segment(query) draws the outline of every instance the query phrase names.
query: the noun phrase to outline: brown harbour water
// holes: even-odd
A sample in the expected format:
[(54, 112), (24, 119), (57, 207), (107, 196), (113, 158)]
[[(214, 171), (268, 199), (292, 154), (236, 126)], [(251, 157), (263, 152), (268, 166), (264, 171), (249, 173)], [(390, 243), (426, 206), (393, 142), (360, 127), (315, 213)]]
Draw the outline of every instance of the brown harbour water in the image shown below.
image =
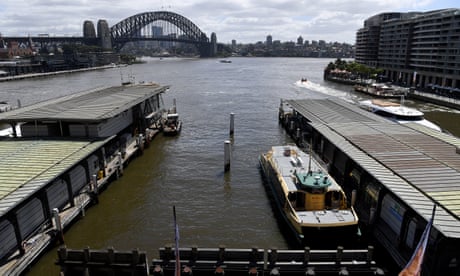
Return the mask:
[[(183, 121), (182, 133), (176, 137), (157, 136), (142, 156), (134, 160), (128, 165), (122, 178), (114, 182), (101, 194), (99, 204), (88, 209), (85, 217), (77, 221), (65, 234), (65, 241), (68, 248), (80, 249), (88, 246), (95, 249), (104, 249), (112, 246), (118, 250), (131, 250), (137, 248), (146, 251), (150, 259), (158, 256), (158, 248), (174, 242), (173, 212), (171, 208), (176, 207), (181, 246), (217, 247), (223, 245), (232, 248), (291, 248), (278, 225), (264, 188), (258, 166), (258, 156), (274, 145), (291, 142), (277, 123), (280, 98), (321, 98), (335, 96), (358, 101), (364, 96), (352, 93), (350, 87), (324, 82), (322, 78), (322, 70), (332, 59), (274, 58), (232, 58), (232, 63), (221, 63), (216, 59), (185, 59), (169, 58), (163, 59), (145, 58), (146, 63), (119, 68), (0, 84), (0, 100), (6, 100), (15, 105), (18, 99), (24, 105), (80, 91), (107, 86), (118, 85), (132, 76), (137, 81), (154, 81), (172, 88), (163, 96), (166, 108), (176, 99), (178, 111)], [(456, 136), (460, 136), (460, 113), (443, 107), (406, 100), (406, 104), (417, 107), (426, 113), (426, 117)], [(55, 264), (57, 247), (49, 251), (28, 271), (27, 275), (58, 275), (59, 269)], [(229, 139), (229, 120), (231, 112), (235, 113), (235, 132), (232, 142), (232, 162), (230, 172), (224, 174), (224, 141)], [(303, 87), (297, 82), (305, 76), (310, 84)]]

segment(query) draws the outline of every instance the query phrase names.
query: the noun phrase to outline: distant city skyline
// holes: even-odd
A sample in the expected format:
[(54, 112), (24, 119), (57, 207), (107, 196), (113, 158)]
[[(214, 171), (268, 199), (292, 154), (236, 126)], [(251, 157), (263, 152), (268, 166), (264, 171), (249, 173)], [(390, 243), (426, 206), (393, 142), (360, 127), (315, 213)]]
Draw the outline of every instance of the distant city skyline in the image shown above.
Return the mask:
[(363, 26), (364, 20), (373, 15), (384, 12), (427, 11), (448, 8), (456, 8), (457, 2), (452, 0), (420, 0), (384, 0), (378, 1), (326, 0), (322, 1), (308, 0), (301, 1), (291, 0), (231, 0), (224, 0), (217, 2), (209, 0), (186, 0), (156, 1), (138, 0), (134, 6), (132, 1), (120, 0), (115, 2), (106, 0), (77, 0), (71, 1), (59, 0), (47, 1), (43, 0), (29, 1), (19, 0), (0, 3), (0, 12), (2, 16), (0, 23), (0, 33), (4, 36), (32, 36), (45, 33), (51, 35), (82, 36), (83, 24), (84, 20), (91, 20), (95, 22), (100, 19), (106, 19), (110, 27), (126, 18), (139, 13), (152, 11), (167, 10), (183, 15), (192, 21), (204, 32), (209, 36), (213, 32), (217, 34), (218, 43), (231, 43), (232, 39), (239, 43), (253, 43), (266, 40), (267, 35), (271, 35), (274, 40), (295, 42), (300, 35), (305, 40), (323, 40), (327, 42), (336, 42), (354, 44), (357, 30)]

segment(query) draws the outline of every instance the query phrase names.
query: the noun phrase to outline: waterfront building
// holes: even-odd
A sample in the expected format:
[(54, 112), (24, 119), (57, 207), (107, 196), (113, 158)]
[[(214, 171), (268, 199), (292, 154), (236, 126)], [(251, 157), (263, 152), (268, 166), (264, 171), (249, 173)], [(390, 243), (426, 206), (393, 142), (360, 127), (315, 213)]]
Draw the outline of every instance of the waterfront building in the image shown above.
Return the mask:
[(355, 54), (357, 62), (368, 66), (375, 67), (377, 66), (379, 43), (380, 29), (383, 22), (395, 18), (400, 18), (402, 13), (382, 13), (371, 17), (364, 21), (364, 27), (357, 31), (356, 42), (356, 52)]
[(120, 176), (123, 171), (123, 166), (137, 152), (143, 150), (143, 144), (148, 142), (154, 130), (149, 127), (154, 125), (158, 126), (164, 109), (161, 95), (170, 87), (152, 83), (143, 83), (104, 88), (82, 92), (42, 102), (5, 112), (0, 115), (0, 124), (9, 124), (15, 129), (20, 128), (22, 137), (8, 137), (0, 139), (0, 149), (3, 161), (0, 165), (0, 259), (0, 275), (19, 275), (53, 240), (57, 231), (69, 225), (91, 201), (97, 198), (98, 190), (108, 183), (110, 178)]
[(384, 75), (390, 81), (428, 91), (450, 95), (460, 91), (460, 54), (459, 50), (460, 44), (460, 9), (445, 9), (426, 12), (396, 13), (384, 13), (372, 16), (364, 22), (364, 27), (357, 31), (356, 42), (356, 62), (370, 66), (384, 69)]

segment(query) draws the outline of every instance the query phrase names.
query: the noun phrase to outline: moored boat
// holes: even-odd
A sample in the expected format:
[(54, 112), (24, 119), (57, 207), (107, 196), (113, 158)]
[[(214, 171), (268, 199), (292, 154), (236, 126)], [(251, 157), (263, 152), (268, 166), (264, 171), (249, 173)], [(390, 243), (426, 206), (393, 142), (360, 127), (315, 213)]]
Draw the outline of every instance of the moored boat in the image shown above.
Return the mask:
[(176, 135), (181, 131), (182, 123), (180, 119), (179, 118), (179, 114), (177, 113), (168, 113), (164, 121), (163, 126), (163, 131), (164, 135), (168, 135), (171, 136)]
[(393, 121), (403, 124), (412, 122), (420, 124), (424, 126), (438, 131), (442, 131), (439, 126), (424, 118), (424, 113), (414, 108), (407, 107), (403, 103), (403, 99), (400, 103), (377, 99), (371, 99), (369, 100), (364, 100), (359, 102), (359, 106), (364, 109)]
[(378, 83), (373, 83), (369, 85), (357, 84), (354, 86), (354, 90), (358, 92), (381, 98), (398, 98), (404, 95), (404, 91), (396, 88), (389, 85)]
[(259, 160), (261, 169), (280, 215), (285, 220), (295, 239), (305, 245), (316, 247), (335, 247), (356, 240), (358, 231), (358, 218), (353, 207), (348, 205), (346, 196), (343, 190), (329, 174), (324, 166), (310, 155), (302, 151), (296, 146), (292, 145), (285, 146), (273, 146), (267, 153), (260, 155)]
[(12, 106), (5, 101), (0, 101), (0, 113), (6, 112), (10, 110), (12, 110)]

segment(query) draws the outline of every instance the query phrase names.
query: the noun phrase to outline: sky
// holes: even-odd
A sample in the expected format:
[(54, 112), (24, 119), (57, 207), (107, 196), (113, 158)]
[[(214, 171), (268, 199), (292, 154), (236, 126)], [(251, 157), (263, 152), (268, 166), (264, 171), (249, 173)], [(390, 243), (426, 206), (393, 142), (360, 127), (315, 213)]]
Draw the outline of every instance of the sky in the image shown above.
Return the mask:
[(210, 37), (212, 32), (216, 33), (218, 42), (223, 43), (229, 43), (234, 39), (239, 43), (253, 43), (266, 40), (267, 35), (272, 35), (273, 40), (288, 41), (296, 41), (300, 35), (305, 40), (324, 40), (328, 42), (336, 42), (354, 44), (357, 30), (363, 26), (364, 20), (374, 15), (384, 12), (394, 12), (427, 11), (448, 8), (460, 8), (457, 0), (364, 0), (360, 1), (348, 0), (193, 0), (134, 0), (1, 0), (0, 5), (0, 34), (4, 36), (34, 36), (40, 34), (48, 34), (52, 36), (82, 36), (84, 20), (92, 20), (96, 26), (98, 19), (106, 19), (110, 27), (126, 18), (143, 12), (164, 11), (169, 11), (177, 13), (189, 19)]

